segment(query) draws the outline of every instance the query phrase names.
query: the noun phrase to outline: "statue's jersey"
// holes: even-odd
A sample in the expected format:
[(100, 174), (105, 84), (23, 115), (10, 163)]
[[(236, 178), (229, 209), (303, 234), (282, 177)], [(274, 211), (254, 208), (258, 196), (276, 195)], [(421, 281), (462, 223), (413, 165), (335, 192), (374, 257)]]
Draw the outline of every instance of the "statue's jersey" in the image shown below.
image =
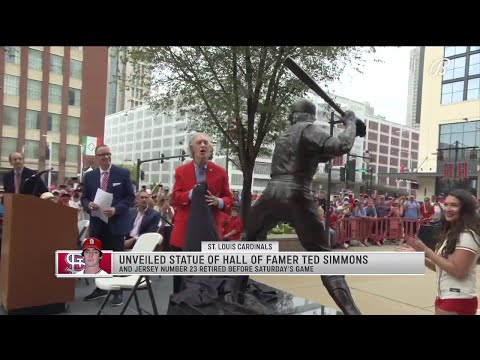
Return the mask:
[(318, 126), (309, 122), (299, 122), (289, 127), (282, 135), (277, 138), (271, 165), (271, 177), (273, 178), (278, 175), (292, 175), (300, 180), (304, 182), (311, 182), (320, 162), (327, 162), (332, 158), (332, 154), (325, 154), (324, 150), (324, 146), (327, 140), (331, 136), (326, 133)]

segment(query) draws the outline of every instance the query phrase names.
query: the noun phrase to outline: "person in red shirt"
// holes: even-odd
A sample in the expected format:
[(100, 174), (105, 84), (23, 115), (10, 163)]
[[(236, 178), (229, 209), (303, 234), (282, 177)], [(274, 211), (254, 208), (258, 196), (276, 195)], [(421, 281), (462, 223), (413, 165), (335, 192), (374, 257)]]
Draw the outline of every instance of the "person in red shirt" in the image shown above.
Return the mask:
[(238, 209), (232, 206), (230, 219), (228, 222), (225, 231), (224, 240), (240, 240), (243, 230), (243, 223), (239, 215)]
[(424, 200), (423, 204), (420, 206), (420, 210), (422, 218), (423, 219), (428, 223), (430, 221), (434, 214), (435, 213), (433, 205), (431, 203), (429, 198), (427, 196)]

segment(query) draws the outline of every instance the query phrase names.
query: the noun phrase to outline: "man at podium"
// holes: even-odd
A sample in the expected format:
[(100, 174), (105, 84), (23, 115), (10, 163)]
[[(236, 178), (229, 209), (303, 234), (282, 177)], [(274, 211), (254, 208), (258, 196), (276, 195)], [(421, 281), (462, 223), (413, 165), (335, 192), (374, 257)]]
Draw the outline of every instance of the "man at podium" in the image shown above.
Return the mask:
[(13, 168), (11, 171), (5, 174), (3, 180), (5, 193), (25, 194), (39, 196), (49, 190), (35, 170), (24, 167), (24, 160), (22, 154), (15, 152), (9, 155), (9, 161)]

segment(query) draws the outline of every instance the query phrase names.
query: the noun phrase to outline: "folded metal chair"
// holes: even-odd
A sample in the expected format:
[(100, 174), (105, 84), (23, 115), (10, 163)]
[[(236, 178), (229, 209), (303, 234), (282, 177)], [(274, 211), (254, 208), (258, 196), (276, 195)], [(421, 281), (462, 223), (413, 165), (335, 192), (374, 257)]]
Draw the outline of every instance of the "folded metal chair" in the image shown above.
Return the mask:
[[(146, 275), (129, 275), (131, 276), (107, 278), (95, 278), (96, 286), (100, 289), (109, 291), (97, 314), (98, 315), (102, 314), (104, 308), (112, 294), (112, 291), (118, 290), (130, 292), (130, 294), (120, 314), (123, 315), (131, 301), (134, 297), (139, 316), (142, 315), (142, 311), (148, 314), (150, 313), (141, 308), (137, 295), (137, 291), (142, 290), (147, 290), (148, 292), (154, 314), (158, 315), (156, 304), (151, 286), (150, 276)], [(157, 246), (161, 244), (164, 238), (158, 233), (147, 233), (140, 236), (134, 246), (131, 252), (153, 252)]]

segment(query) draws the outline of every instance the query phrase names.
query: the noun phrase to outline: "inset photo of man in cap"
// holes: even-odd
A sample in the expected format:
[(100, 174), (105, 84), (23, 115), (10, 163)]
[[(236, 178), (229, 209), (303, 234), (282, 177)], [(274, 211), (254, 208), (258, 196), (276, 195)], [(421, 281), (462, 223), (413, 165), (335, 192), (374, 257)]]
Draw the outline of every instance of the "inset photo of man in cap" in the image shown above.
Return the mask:
[(83, 248), (82, 255), (84, 258), (85, 265), (85, 269), (78, 272), (75, 274), (86, 274), (105, 275), (109, 275), (107, 272), (100, 268), (100, 263), (102, 259), (102, 246), (101, 241), (95, 238), (86, 238), (83, 244)]

